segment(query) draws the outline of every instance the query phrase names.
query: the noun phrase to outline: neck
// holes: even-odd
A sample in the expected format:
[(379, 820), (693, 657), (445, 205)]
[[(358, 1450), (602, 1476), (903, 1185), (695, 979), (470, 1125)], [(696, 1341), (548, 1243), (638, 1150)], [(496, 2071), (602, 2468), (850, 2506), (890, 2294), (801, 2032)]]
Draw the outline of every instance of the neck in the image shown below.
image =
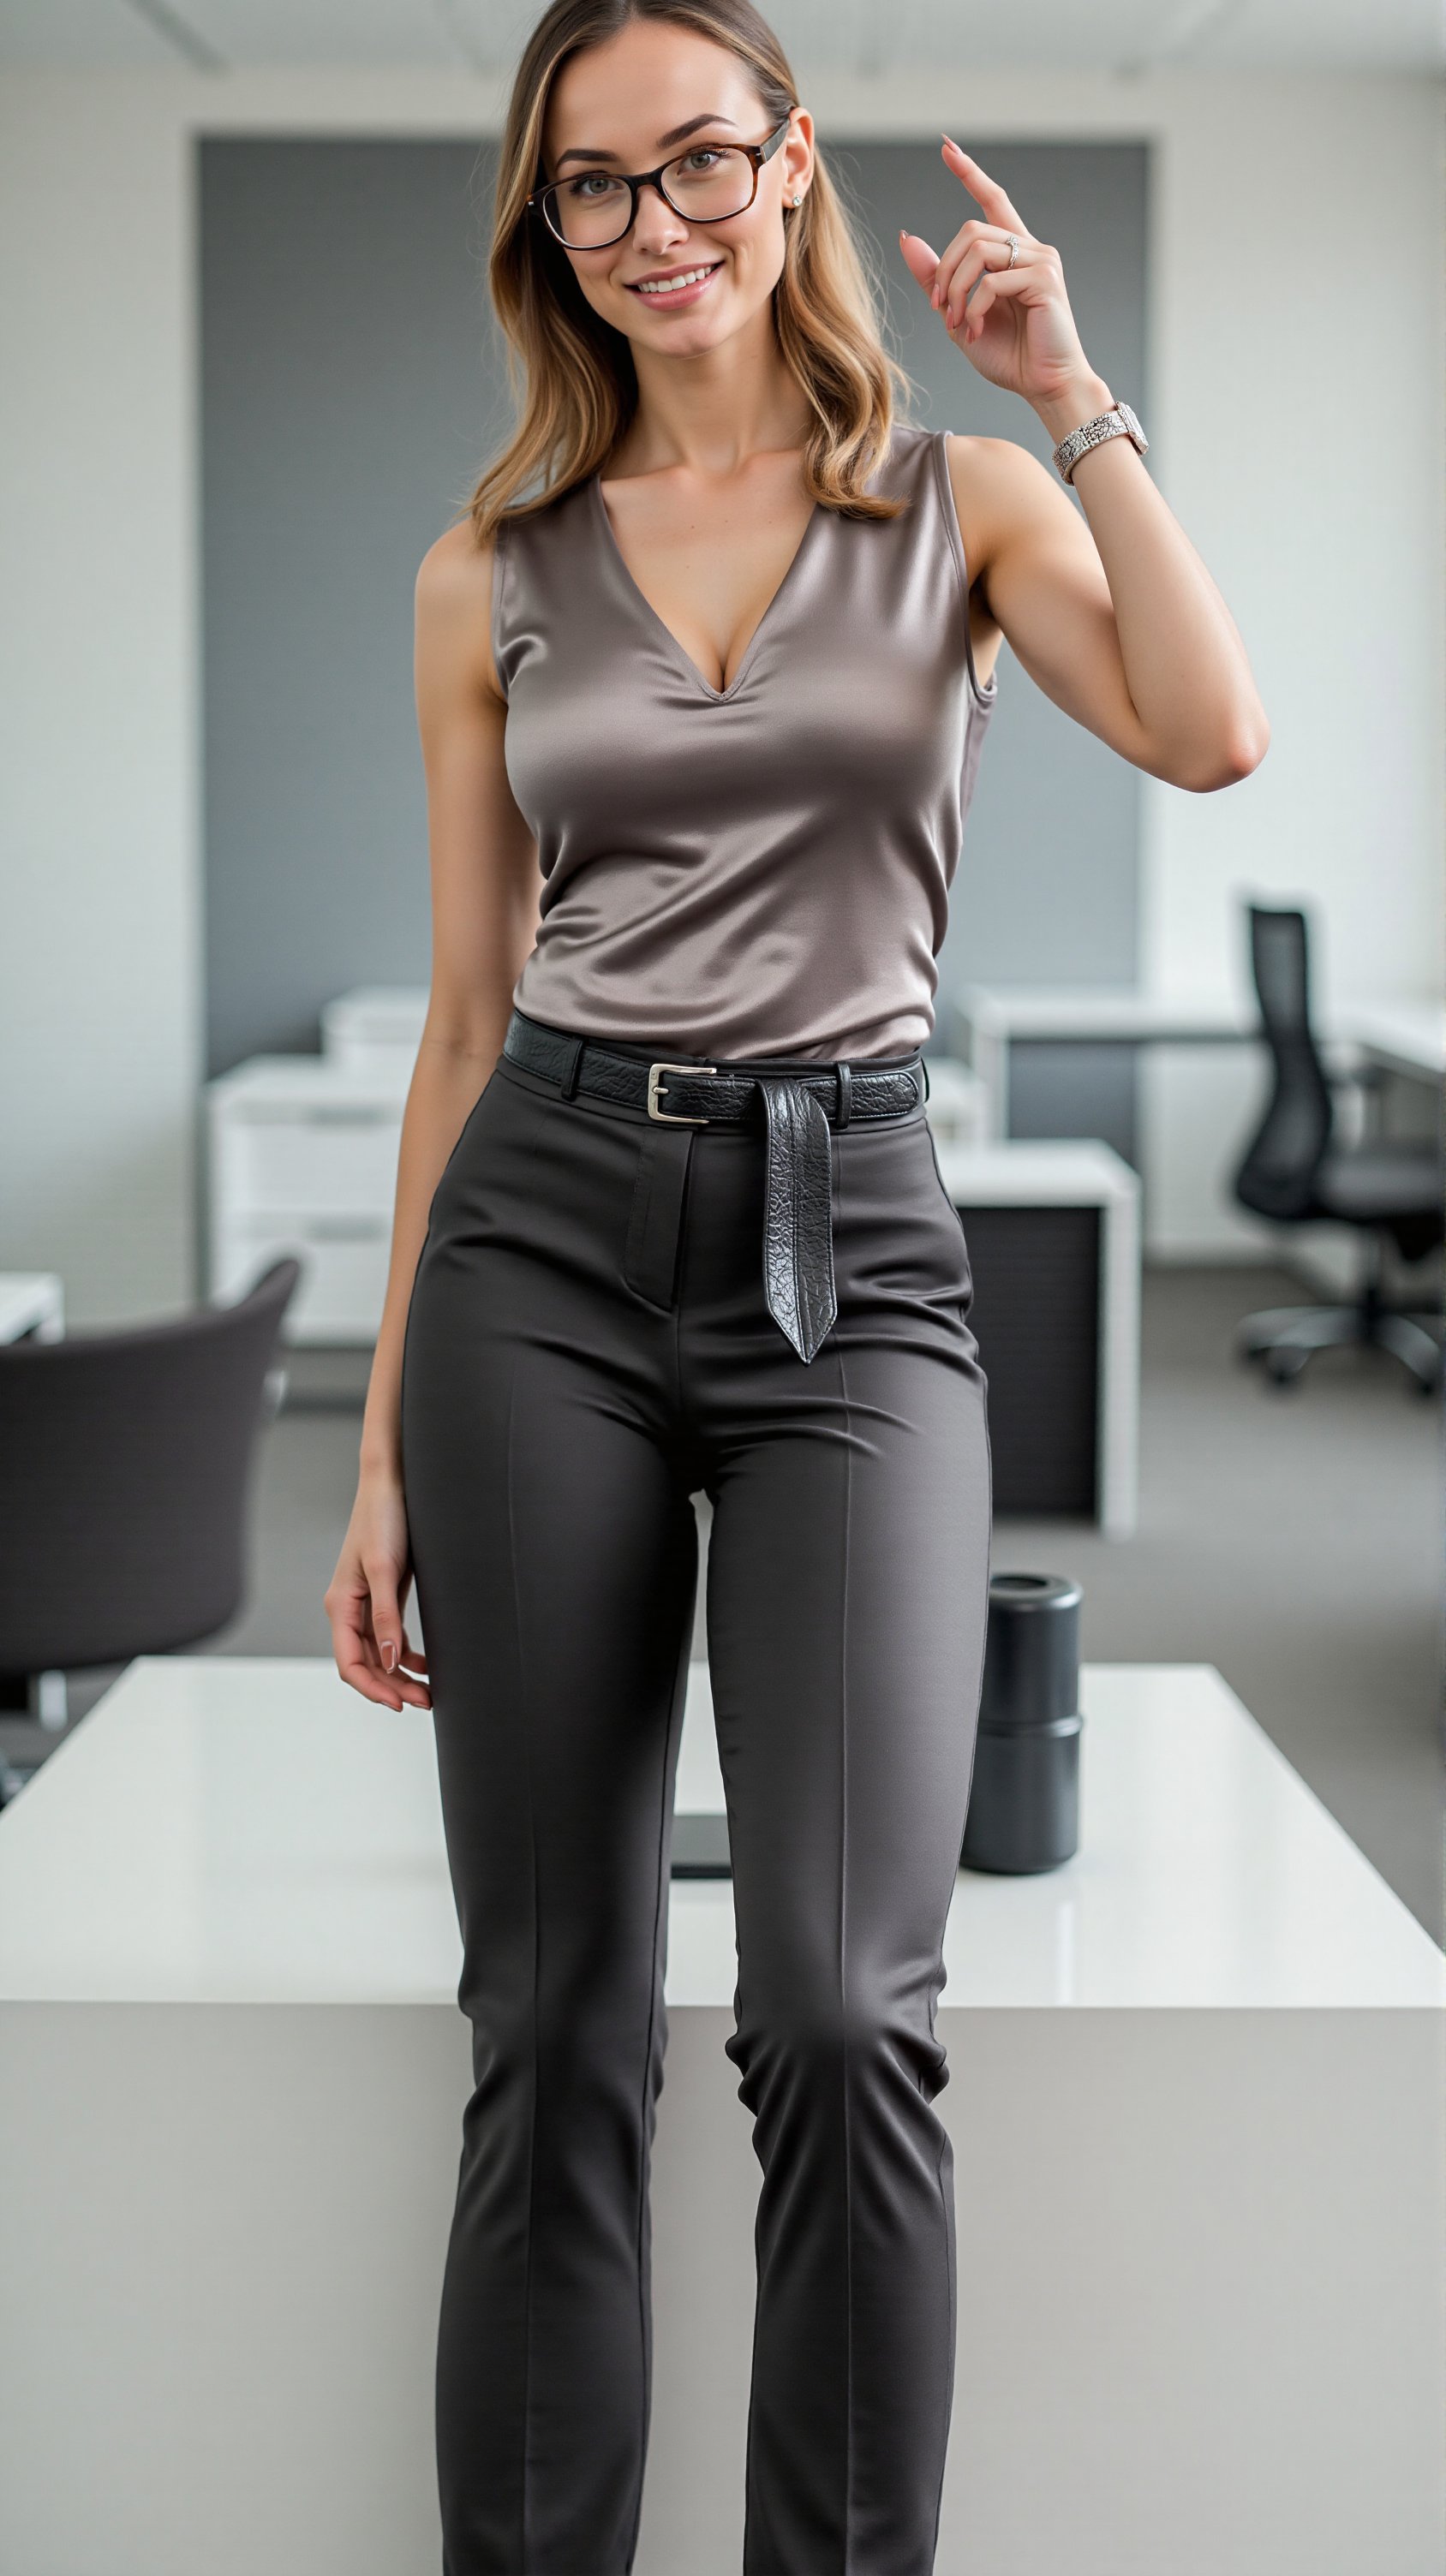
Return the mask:
[(763, 307), (738, 334), (714, 349), (675, 359), (632, 345), (639, 392), (638, 409), (610, 464), (621, 478), (676, 468), (711, 479), (737, 472), (755, 453), (802, 446), (812, 419), (809, 408), (779, 351), (770, 304)]

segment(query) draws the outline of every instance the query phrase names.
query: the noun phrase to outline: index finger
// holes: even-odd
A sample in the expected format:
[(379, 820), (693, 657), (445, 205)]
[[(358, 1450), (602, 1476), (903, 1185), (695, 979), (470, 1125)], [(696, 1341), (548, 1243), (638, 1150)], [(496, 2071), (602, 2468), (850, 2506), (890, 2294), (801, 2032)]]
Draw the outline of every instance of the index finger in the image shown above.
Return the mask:
[(945, 134), (941, 137), (947, 153), (952, 155), (959, 175), (991, 221), (1024, 234), (1028, 229), (1003, 187), (988, 174), (977, 161)]

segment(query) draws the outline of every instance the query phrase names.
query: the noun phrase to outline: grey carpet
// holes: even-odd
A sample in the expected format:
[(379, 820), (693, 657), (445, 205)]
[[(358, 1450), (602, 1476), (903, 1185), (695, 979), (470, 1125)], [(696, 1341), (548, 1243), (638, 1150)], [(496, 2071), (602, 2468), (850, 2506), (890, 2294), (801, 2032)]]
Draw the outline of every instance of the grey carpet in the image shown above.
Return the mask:
[(1116, 1542), (1073, 1524), (1008, 1521), (995, 1530), (995, 1567), (1068, 1573), (1083, 1584), (1082, 1651), (1096, 1661), (1204, 1661), (1215, 1665), (1296, 1768), (1435, 1939), (1446, 1933), (1446, 1803), (1442, 1751), (1442, 1490), (1439, 1412), (1383, 1354), (1349, 1351), (1319, 1353), (1296, 1389), (1276, 1390), (1228, 1356), (1233, 1324), (1251, 1308), (1303, 1302), (1301, 1286), (1283, 1273), (1229, 1269), (1146, 1274), (1139, 1535)]

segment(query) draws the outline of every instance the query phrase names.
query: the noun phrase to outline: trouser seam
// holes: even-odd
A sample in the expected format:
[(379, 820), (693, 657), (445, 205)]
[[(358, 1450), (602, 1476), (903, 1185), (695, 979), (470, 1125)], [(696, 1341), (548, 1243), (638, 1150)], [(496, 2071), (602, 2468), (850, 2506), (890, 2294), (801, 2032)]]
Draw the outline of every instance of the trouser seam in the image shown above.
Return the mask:
[(669, 1754), (678, 1717), (678, 1682), (676, 1676), (663, 1743), (662, 1780), (660, 1785), (652, 1956), (654, 1965), (648, 2025), (643, 2054), (642, 2090), (639, 2109), (639, 2185), (635, 2235), (641, 2374), (641, 2412), (638, 2486), (625, 2565), (631, 2569), (640, 2529), (646, 2469), (646, 2437), (650, 2408), (651, 2376), (648, 2361), (648, 2325), (643, 2277), (643, 2234), (648, 2198), (648, 2108), (654, 2038), (657, 2025), (658, 1989), (657, 1956), (664, 1895), (663, 1865), (668, 1816)]
[[(850, 2032), (847, 1966), (849, 1833), (848, 1828), (848, 1625), (853, 1457), (851, 1413), (844, 1348), (836, 1344), (844, 1420), (844, 1491), (841, 1593), (839, 1615), (839, 1699), (841, 1767), (840, 1964), (843, 2053), (846, 2332), (845, 2337), (845, 2447), (843, 2576), (849, 2576), (852, 2559), (854, 2447), (854, 2314)], [(842, 1214), (841, 1156), (833, 1143), (835, 1205)]]
[(931, 2564), (937, 2556), (947, 2459), (948, 2433), (952, 2416), (957, 2335), (957, 2312), (954, 2267), (947, 2259), (951, 2228), (950, 2215), (943, 2174), (944, 2159), (948, 2148), (948, 2132), (942, 2130), (936, 2167), (946, 2259), (946, 2277), (948, 2292), (948, 2312), (945, 2357), (945, 2448), (935, 2509)]
[(533, 1920), (532, 2034), (533, 2069), (528, 2164), (528, 2207), (523, 2307), (524, 2327), (523, 2397), (519, 2528), (523, 2565), (529, 2557), (527, 2524), (530, 2460), (532, 2337), (532, 2292), (537, 2134), (538, 2130), (541, 1907), (539, 1900), (539, 1868), (524, 1625), (519, 1584), (519, 1563), (514, 1512), (514, 1438), (516, 1371), (515, 1363), (509, 1379), (506, 1439), (506, 1485), (509, 1553), (517, 1645), (524, 1767), (527, 1778)]

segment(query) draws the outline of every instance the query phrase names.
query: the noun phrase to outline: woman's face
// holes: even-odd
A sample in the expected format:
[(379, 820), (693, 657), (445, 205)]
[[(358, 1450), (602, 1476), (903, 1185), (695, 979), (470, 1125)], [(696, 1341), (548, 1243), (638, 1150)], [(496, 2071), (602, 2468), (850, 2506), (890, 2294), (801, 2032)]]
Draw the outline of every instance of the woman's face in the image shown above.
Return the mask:
[[(600, 249), (564, 251), (591, 307), (641, 349), (672, 357), (697, 356), (731, 339), (767, 304), (782, 271), (785, 241), (783, 208), (812, 176), (812, 120), (798, 110), (783, 144), (761, 168), (754, 203), (730, 219), (710, 225), (679, 216), (651, 186), (639, 192), (635, 222), (623, 239)], [(553, 180), (596, 170), (633, 174), (706, 144), (758, 144), (772, 125), (745, 65), (727, 49), (689, 29), (665, 22), (632, 21), (614, 39), (576, 55), (554, 82), (543, 137), (544, 178)]]

